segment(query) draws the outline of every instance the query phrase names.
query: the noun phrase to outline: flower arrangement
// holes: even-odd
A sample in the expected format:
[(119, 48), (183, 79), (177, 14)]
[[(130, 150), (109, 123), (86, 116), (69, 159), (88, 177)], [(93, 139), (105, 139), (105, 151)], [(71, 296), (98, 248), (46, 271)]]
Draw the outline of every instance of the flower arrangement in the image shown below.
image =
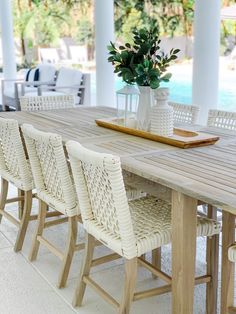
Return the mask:
[(150, 86), (153, 90), (159, 87), (161, 82), (168, 82), (173, 74), (167, 72), (167, 70), (172, 61), (176, 60), (180, 49), (171, 49), (169, 53), (166, 54), (162, 52), (160, 47), (161, 39), (159, 39), (159, 34), (157, 28), (150, 29), (152, 30), (142, 29), (133, 31), (133, 43), (126, 43), (122, 46), (117, 47), (112, 41), (108, 47), (109, 55), (108, 61), (114, 65), (114, 72), (125, 81), (129, 85), (137, 84), (139, 86)]

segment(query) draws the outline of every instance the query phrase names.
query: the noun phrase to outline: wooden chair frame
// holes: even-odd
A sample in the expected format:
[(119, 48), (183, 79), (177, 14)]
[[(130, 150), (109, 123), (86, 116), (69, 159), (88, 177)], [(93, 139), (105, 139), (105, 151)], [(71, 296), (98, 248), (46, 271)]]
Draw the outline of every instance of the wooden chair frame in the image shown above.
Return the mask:
[[(7, 198), (8, 193), (9, 183), (5, 178), (1, 178), (1, 186), (0, 209), (0, 224), (3, 217), (12, 223), (19, 228), (17, 238), (14, 247), (14, 251), (17, 252), (21, 250), (24, 242), (24, 240), (29, 222), (33, 220), (37, 220), (38, 216), (37, 214), (31, 215), (32, 203), (33, 198), (37, 198), (36, 193), (32, 193), (32, 191), (25, 191), (18, 189), (18, 196), (13, 198)], [(15, 203), (18, 202), (18, 219), (6, 211), (5, 206), (11, 203)], [(57, 216), (62, 214), (55, 211), (48, 211), (47, 209), (46, 217), (51, 218)], [(56, 220), (53, 220), (54, 224), (56, 224)], [(52, 224), (52, 221), (48, 222), (48, 223)]]
[[(32, 261), (36, 260), (39, 249), (40, 243), (47, 247), (47, 249), (61, 260), (62, 264), (59, 276), (58, 283), (58, 288), (62, 288), (65, 287), (69, 273), (70, 268), (74, 253), (77, 251), (83, 250), (85, 247), (85, 243), (80, 243), (76, 244), (76, 240), (78, 227), (77, 226), (78, 222), (82, 224), (82, 220), (80, 215), (71, 217), (65, 217), (55, 220), (46, 222), (45, 219), (47, 215), (47, 204), (39, 199), (39, 211), (37, 228), (33, 238), (32, 246), (29, 255), (29, 260)], [(66, 247), (63, 252), (52, 244), (43, 236), (43, 230), (46, 228), (63, 223), (68, 221), (68, 231)], [(110, 262), (121, 257), (117, 254), (113, 253), (104, 257), (98, 258), (94, 260), (92, 266), (96, 266), (106, 262)], [(95, 245), (103, 245), (98, 241), (96, 241)], [(62, 215), (59, 211), (57, 215)]]
[[(88, 285), (100, 295), (103, 299), (116, 308), (119, 314), (129, 314), (132, 301), (136, 301), (145, 298), (164, 294), (171, 291), (171, 284), (172, 278), (168, 275), (141, 257), (130, 259), (131, 260), (125, 259), (125, 281), (122, 299), (120, 303), (116, 300), (106, 291), (102, 288), (91, 278), (90, 273), (91, 266), (94, 266), (93, 253), (96, 239), (91, 234), (86, 233), (85, 255), (84, 258), (83, 265), (80, 276), (73, 299), (73, 306), (81, 306), (85, 291), (86, 286)], [(218, 280), (218, 257), (219, 235), (216, 235), (210, 238), (207, 238), (207, 274), (196, 278), (195, 281), (195, 285), (207, 283), (207, 290), (206, 313), (211, 314), (216, 313), (217, 284)], [(135, 292), (135, 286), (138, 266), (144, 267), (151, 272), (154, 277), (158, 277), (165, 281), (167, 285), (143, 291)], [(213, 215), (213, 210), (212, 207), (209, 211), (209, 216)], [(157, 260), (160, 266), (160, 259)], [(158, 248), (156, 252), (158, 254)]]
[[(5, 178), (1, 178), (1, 188), (0, 211), (0, 223), (3, 217), (18, 227), (19, 229), (16, 241), (14, 247), (14, 251), (17, 252), (21, 250), (23, 245), (28, 224), (30, 220), (36, 219), (36, 216), (31, 216), (32, 198), (36, 196), (30, 191), (25, 191), (18, 189), (18, 197), (7, 199), (9, 183)], [(8, 213), (5, 209), (6, 204), (13, 203), (18, 201), (18, 215), (19, 219), (17, 219), (12, 215)]]
[[(77, 220), (81, 221), (79, 216), (67, 217), (68, 216), (55, 220), (46, 222), (45, 220), (47, 215), (47, 211), (48, 205), (39, 198), (39, 212), (37, 225), (36, 230), (34, 235), (31, 249), (29, 255), (29, 260), (32, 261), (36, 260), (38, 253), (40, 244), (44, 245), (49, 251), (59, 258), (62, 262), (61, 269), (59, 274), (58, 285), (59, 288), (65, 287), (69, 273), (70, 268), (74, 253), (76, 250), (80, 250), (84, 248), (84, 244), (76, 244), (77, 232), (78, 228), (77, 227)], [(60, 224), (68, 221), (69, 226), (68, 227), (67, 243), (64, 252), (56, 247), (43, 236), (43, 229)], [(60, 215), (63, 213), (56, 212)]]

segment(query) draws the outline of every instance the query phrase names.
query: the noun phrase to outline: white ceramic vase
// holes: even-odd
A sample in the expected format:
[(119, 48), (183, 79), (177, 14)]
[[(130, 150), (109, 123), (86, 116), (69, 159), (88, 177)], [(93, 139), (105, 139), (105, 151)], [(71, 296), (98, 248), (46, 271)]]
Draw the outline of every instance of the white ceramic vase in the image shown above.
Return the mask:
[(159, 88), (155, 90), (154, 91), (154, 106), (152, 107), (151, 116), (151, 133), (157, 134), (163, 136), (172, 136), (173, 134), (173, 126), (174, 122), (173, 115), (173, 108), (168, 105), (169, 88)]
[(140, 95), (139, 96), (139, 101), (136, 118), (137, 120), (137, 126), (136, 124), (137, 129), (147, 131), (151, 130), (150, 129), (151, 119), (150, 121), (151, 110), (153, 102), (153, 94), (151, 88), (148, 86), (139, 86)]

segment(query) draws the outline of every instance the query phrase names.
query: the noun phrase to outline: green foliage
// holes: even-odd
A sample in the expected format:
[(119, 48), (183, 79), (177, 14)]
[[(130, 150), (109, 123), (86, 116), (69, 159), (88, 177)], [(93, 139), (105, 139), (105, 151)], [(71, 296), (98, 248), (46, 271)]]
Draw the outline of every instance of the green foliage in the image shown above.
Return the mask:
[(136, 9), (134, 8), (133, 7), (130, 11), (129, 15), (128, 15), (121, 28), (122, 39), (127, 42), (131, 42), (132, 40), (132, 32), (134, 29), (134, 24), (137, 29), (140, 29), (144, 27), (144, 22), (142, 18), (142, 13)]
[[(125, 0), (123, 1), (115, 0), (115, 25), (118, 36), (121, 41), (127, 41), (127, 32), (125, 32), (126, 27), (132, 31), (135, 28), (146, 28), (151, 26), (159, 26), (160, 34), (165, 36), (184, 35), (191, 35), (192, 31), (194, 9), (194, 0)], [(134, 18), (134, 11), (136, 12)], [(139, 26), (141, 22), (141, 27)]]
[(37, 45), (41, 46), (56, 45), (60, 37), (60, 29), (63, 24), (69, 24), (68, 10), (60, 6), (54, 1), (50, 0), (46, 1), (38, 0), (33, 0), (31, 4), (31, 9), (24, 9), (28, 7), (24, 2), (20, 3), (22, 4), (21, 11), (15, 7), (14, 15), (14, 19), (15, 33), (20, 35), (20, 37), (28, 40), (30, 46)]
[(171, 49), (167, 55), (160, 50), (160, 45), (161, 41), (159, 37), (158, 29), (155, 27), (148, 30), (146, 29), (134, 30), (133, 33), (132, 43), (125, 43), (124, 45), (117, 47), (112, 41), (108, 47), (109, 53), (108, 61), (114, 65), (114, 72), (128, 84), (136, 84), (140, 86), (150, 86), (153, 90), (159, 87), (161, 82), (168, 82), (171, 77), (171, 73), (168, 73), (167, 70), (171, 62), (177, 59), (177, 55), (180, 50), (178, 49)]
[(83, 45), (92, 45), (94, 36), (94, 31), (93, 26), (91, 22), (86, 15), (77, 22), (77, 27), (76, 40), (78, 44)]

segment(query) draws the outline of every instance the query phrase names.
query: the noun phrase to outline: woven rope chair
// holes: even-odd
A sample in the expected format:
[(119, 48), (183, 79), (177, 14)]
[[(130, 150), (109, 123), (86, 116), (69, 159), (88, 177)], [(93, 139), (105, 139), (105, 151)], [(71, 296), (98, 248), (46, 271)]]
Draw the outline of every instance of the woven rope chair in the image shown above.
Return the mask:
[[(34, 219), (30, 216), (32, 205), (32, 191), (34, 187), (33, 179), (29, 165), (27, 161), (22, 142), (18, 124), (16, 120), (6, 119), (0, 118), (0, 165), (1, 187), (0, 210), (0, 223), (3, 217), (4, 217), (16, 225), (19, 229), (14, 248), (16, 252), (21, 250), (22, 248), (28, 224), (30, 219)], [(8, 213), (5, 209), (6, 203), (18, 202), (19, 210), (19, 220)], [(7, 199), (9, 182), (15, 186), (18, 190), (18, 197)]]
[(20, 103), (21, 111), (35, 111), (48, 110), (61, 109), (65, 109), (74, 108), (75, 106), (75, 97), (72, 95), (58, 95), (56, 96), (28, 96), (20, 97)]
[[(64, 287), (67, 280), (72, 259), (75, 250), (84, 248), (81, 244), (76, 245), (77, 227), (77, 220), (79, 212), (75, 190), (70, 176), (67, 161), (64, 153), (61, 136), (55, 134), (42, 132), (35, 129), (30, 125), (23, 125), (22, 129), (26, 144), (39, 201), (39, 210), (38, 223), (29, 257), (31, 261), (36, 259), (40, 244), (46, 245), (48, 249), (62, 260), (62, 265), (59, 277), (58, 286)], [(43, 237), (43, 228), (67, 221), (68, 219), (69, 229), (66, 248), (64, 254)], [(53, 221), (45, 222), (47, 206), (66, 216), (57, 220), (53, 223)]]
[[(75, 306), (81, 305), (85, 290), (87, 284), (93, 288), (110, 303), (119, 309), (119, 313), (129, 313), (131, 302), (146, 297), (170, 291), (171, 281), (171, 277), (157, 269), (151, 264), (139, 257), (171, 241), (171, 205), (167, 202), (163, 201), (152, 196), (148, 196), (128, 202), (126, 195), (119, 158), (111, 155), (93, 152), (84, 148), (79, 144), (70, 140), (66, 145), (70, 160), (77, 193), (79, 201), (83, 224), (86, 231), (86, 254), (84, 258), (84, 262), (79, 281), (75, 294), (73, 304)], [(96, 284), (89, 275), (90, 271), (90, 267), (93, 262), (93, 252), (95, 239), (100, 239), (98, 240), (121, 256), (125, 258), (125, 264), (126, 276), (122, 302), (120, 304), (106, 292)], [(167, 286), (138, 293), (134, 293), (138, 261), (143, 266), (150, 270), (154, 274), (167, 282)], [(220, 230), (220, 226), (216, 221), (201, 217), (198, 218), (197, 233), (198, 236), (209, 236), (217, 240)], [(210, 258), (215, 258), (214, 254), (208, 254), (208, 263)], [(208, 281), (210, 276), (206, 276)]]
[(174, 113), (174, 121), (175, 123), (188, 124), (196, 124), (197, 122), (198, 117), (199, 113), (199, 107), (191, 105), (187, 105), (179, 103), (171, 102), (169, 102), (169, 105), (173, 107)]
[[(234, 275), (233, 278), (228, 278), (228, 282), (229, 282), (227, 289), (228, 288), (227, 294), (228, 304), (229, 305), (230, 305), (227, 310), (228, 310), (227, 313), (231, 314), (236, 313), (236, 308), (234, 305), (234, 284), (233, 286), (234, 279)], [(235, 244), (230, 247), (229, 246), (228, 253), (228, 258), (230, 262), (235, 264), (236, 262), (236, 244)], [(230, 276), (233, 274), (229, 274), (227, 273), (228, 276)], [(229, 281), (233, 280), (232, 281), (232, 282)]]
[(234, 131), (236, 132), (236, 112), (223, 111), (217, 110), (209, 110), (208, 117), (208, 124), (207, 122), (208, 127), (214, 127), (218, 128), (223, 129)]

